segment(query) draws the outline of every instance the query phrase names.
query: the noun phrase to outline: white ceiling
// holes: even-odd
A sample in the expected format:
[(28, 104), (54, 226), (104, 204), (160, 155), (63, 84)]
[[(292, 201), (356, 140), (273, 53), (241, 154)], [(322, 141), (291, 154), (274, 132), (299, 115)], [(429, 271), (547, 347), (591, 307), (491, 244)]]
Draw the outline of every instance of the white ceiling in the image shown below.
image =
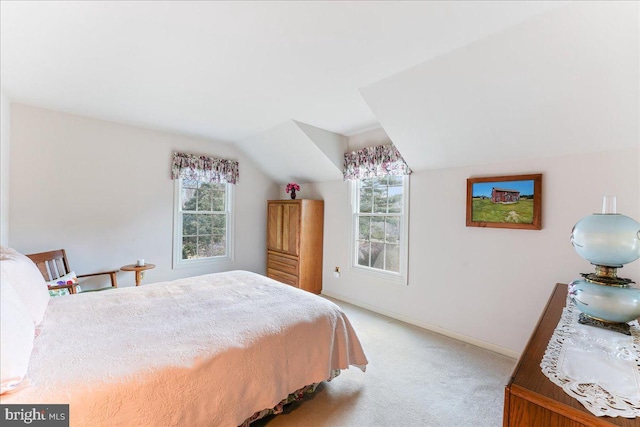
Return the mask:
[(636, 147), (640, 144), (640, 10), (638, 2), (577, 2), (555, 10), (436, 58), (363, 88), (363, 97), (411, 168), (419, 170), (498, 163), (525, 158), (540, 158)]
[(249, 154), (256, 164), (275, 181), (279, 183), (294, 182), (302, 183), (332, 181), (341, 180), (344, 154), (347, 150), (347, 137), (292, 120), (290, 120), (263, 132), (235, 143), (242, 151)]
[(351, 134), (380, 123), (360, 94), (359, 89), (556, 7), (557, 3), (484, 1), (430, 2), (214, 2), (198, 1), (188, 2), (114, 1), (110, 2), (2, 1), (0, 13), (1, 89), (11, 100), (62, 111), (230, 142), (251, 138), (291, 119), (339, 134)]
[(347, 136), (381, 126), (414, 171), (502, 162), (524, 158), (568, 155), (579, 152), (636, 147), (640, 142), (640, 2), (414, 1), (403, 2), (359, 1), (208, 2), (204, 1), (0, 2), (0, 87), (12, 101), (123, 123), (182, 133), (234, 144), (276, 182), (317, 182), (341, 178), (341, 156), (347, 148)]

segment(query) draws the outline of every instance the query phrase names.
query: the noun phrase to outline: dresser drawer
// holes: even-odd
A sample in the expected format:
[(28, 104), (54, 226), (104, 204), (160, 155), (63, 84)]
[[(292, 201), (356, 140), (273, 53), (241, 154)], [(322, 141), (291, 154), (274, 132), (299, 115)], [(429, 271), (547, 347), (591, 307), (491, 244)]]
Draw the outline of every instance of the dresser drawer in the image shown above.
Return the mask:
[(298, 287), (298, 277), (294, 275), (289, 274), (269, 268), (267, 270), (267, 276), (282, 283), (290, 285), (297, 288)]
[(268, 253), (268, 257), (267, 268), (277, 270), (290, 275), (298, 276), (298, 260), (280, 255), (272, 253)]

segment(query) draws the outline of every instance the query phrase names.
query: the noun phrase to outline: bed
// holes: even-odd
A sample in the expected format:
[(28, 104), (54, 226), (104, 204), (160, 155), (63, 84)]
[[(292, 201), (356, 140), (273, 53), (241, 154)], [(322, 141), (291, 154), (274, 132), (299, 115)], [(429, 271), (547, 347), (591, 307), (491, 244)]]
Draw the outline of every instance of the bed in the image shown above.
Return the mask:
[[(71, 425), (143, 425), (236, 426), (246, 424), (277, 406), (284, 400), (336, 375), (342, 369), (354, 366), (364, 371), (368, 360), (348, 319), (338, 306), (325, 299), (250, 272), (233, 271), (146, 285), (138, 288), (124, 288), (48, 299), (41, 321), (33, 320), (35, 336), (25, 377), (6, 384), (3, 371), (4, 394), (0, 395), (1, 403), (69, 403)], [(11, 274), (4, 255), (0, 258), (3, 313), (7, 310), (8, 300), (33, 299), (20, 290)], [(13, 307), (12, 319), (2, 318), (3, 338), (2, 352), (6, 353), (5, 336), (8, 325), (15, 333), (18, 318)]]

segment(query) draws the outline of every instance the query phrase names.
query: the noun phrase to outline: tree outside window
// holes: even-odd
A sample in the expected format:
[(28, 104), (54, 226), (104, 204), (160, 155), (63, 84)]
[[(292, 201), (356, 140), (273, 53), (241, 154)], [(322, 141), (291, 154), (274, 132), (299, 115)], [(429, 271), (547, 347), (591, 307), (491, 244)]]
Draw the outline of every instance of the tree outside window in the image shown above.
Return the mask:
[(209, 260), (219, 258), (229, 258), (230, 238), (230, 221), (231, 217), (230, 194), (232, 190), (232, 184), (209, 183), (194, 179), (181, 178), (178, 183), (179, 188), (177, 214), (179, 220), (177, 225), (176, 242), (180, 247), (176, 249), (176, 253), (179, 257), (178, 264), (190, 261), (201, 260)]
[(405, 199), (405, 176), (384, 176), (365, 179), (357, 181), (357, 203), (355, 218), (357, 232), (356, 241), (356, 265), (362, 267), (401, 274), (402, 263), (401, 254)]

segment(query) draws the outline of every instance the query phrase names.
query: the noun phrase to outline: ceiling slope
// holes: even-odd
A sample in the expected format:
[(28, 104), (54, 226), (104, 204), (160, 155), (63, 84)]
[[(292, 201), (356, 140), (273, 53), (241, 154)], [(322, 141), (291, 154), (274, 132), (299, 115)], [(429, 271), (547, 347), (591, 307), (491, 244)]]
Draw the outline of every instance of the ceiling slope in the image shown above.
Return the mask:
[(637, 2), (579, 2), (558, 8), (503, 32), (491, 36), (363, 88), (361, 94), (411, 168), (417, 170), (490, 163), (528, 157), (542, 157), (637, 146), (640, 137), (639, 8)]
[(375, 117), (360, 96), (357, 89), (556, 7), (556, 2), (436, 1), (408, 2), (312, 1), (101, 1), (0, 1), (0, 68), (3, 92), (13, 101), (70, 113), (224, 141), (238, 141), (293, 118), (337, 133), (348, 134), (376, 124)]
[(293, 120), (289, 120), (277, 126), (252, 137), (241, 140), (237, 144), (254, 162), (260, 169), (277, 183), (282, 184), (289, 182), (301, 183), (331, 181), (342, 179), (342, 158), (347, 149), (347, 137)]

